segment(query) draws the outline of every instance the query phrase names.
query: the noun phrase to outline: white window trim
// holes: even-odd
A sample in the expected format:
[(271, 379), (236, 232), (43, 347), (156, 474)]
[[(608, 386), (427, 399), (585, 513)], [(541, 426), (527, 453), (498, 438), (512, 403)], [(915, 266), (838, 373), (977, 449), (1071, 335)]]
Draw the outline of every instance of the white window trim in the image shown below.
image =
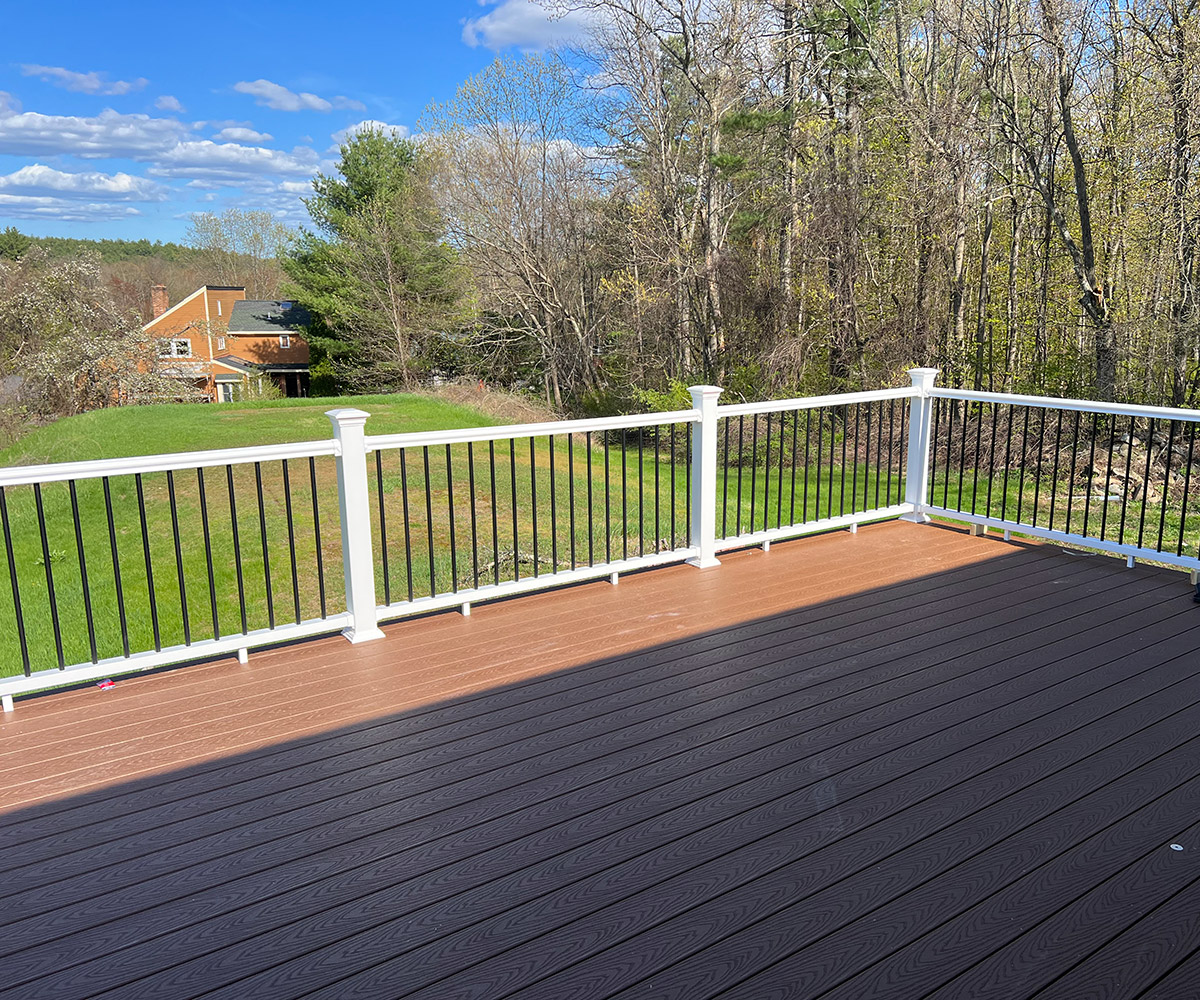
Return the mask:
[(291, 344), (291, 340), (290, 335), (281, 335), (279, 338), (279, 346), (282, 348), (290, 348)]
[(192, 357), (191, 342), (189, 338), (165, 338), (160, 341), (159, 348), (159, 358), (187, 358)]
[(218, 350), (226, 350), (226, 338), (223, 336), (217, 336), (217, 346)]

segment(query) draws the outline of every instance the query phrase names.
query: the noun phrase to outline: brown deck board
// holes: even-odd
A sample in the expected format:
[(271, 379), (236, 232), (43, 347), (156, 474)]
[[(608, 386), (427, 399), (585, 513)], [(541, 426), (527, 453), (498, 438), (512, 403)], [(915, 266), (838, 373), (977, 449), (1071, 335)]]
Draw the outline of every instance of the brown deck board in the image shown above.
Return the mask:
[(254, 655), (248, 668), (227, 660), (23, 702), (0, 726), (0, 839), (6, 856), (5, 915), (0, 921), (0, 993), (61, 998), (101, 996), (525, 998), (886, 997), (1180, 995), (1196, 960), (1200, 883), (1194, 877), (1200, 753), (1200, 617), (1179, 574), (1033, 544), (1009, 545), (944, 528), (891, 523), (723, 556), (721, 569), (668, 568), (601, 583), (386, 626), (387, 640), (353, 647), (336, 637)]

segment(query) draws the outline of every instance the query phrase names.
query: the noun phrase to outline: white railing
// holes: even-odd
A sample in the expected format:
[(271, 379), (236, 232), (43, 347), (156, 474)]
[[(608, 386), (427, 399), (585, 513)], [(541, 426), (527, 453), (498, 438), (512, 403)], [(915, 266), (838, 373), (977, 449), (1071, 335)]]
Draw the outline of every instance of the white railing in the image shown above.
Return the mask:
[[(0, 650), (19, 675), (0, 678), (0, 696), (10, 710), (13, 695), (177, 663), (338, 631), (356, 643), (380, 637), (381, 621), (504, 597), (670, 563), (716, 566), (720, 551), (889, 518), (925, 521), (933, 515), (1197, 569), (1200, 514), (1192, 513), (1192, 457), (1198, 412), (936, 389), (933, 369), (914, 369), (908, 388), (719, 406), (716, 386), (692, 387), (693, 409), (656, 414), (368, 436), (364, 410), (330, 410), (333, 439), (304, 443), (0, 470), (0, 517), (9, 587), (0, 582)], [(1099, 452), (1108, 484), (1120, 477), (1122, 491), (1093, 496)], [(1086, 465), (1089, 488), (1079, 497), (1079, 470)]]

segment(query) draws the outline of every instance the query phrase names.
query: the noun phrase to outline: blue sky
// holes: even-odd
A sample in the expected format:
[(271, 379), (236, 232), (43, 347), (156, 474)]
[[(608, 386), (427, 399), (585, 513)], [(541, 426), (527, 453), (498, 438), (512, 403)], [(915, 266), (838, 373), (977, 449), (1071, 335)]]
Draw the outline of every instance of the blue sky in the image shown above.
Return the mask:
[(461, 82), (490, 63), (498, 53), (543, 48), (578, 31), (578, 19), (552, 20), (530, 0), (453, 0), (339, 3), (250, 1), (179, 5), (125, 0), (108, 6), (69, 0), (55, 4), (6, 4), (0, 52), (0, 229), (11, 224), (29, 234), (108, 238), (180, 240), (190, 213), (231, 207), (268, 209), (290, 225), (305, 219), (301, 200), (315, 171), (333, 169), (338, 139), (365, 121), (411, 130), (428, 102), (448, 100)]

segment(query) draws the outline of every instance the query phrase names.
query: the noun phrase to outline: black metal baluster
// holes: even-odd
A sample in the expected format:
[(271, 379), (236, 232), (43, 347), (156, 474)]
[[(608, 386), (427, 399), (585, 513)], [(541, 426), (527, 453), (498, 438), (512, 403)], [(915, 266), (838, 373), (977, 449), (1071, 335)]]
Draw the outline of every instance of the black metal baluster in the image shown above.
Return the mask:
[(468, 482), (470, 498), (470, 513), (473, 583), (474, 590), (479, 588), (479, 568), (475, 480), (473, 442), (467, 442), (468, 474)]
[(1170, 420), (1167, 448), (1165, 453), (1164, 472), (1164, 478), (1160, 494), (1160, 519), (1156, 547), (1156, 551), (1161, 552), (1165, 527), (1165, 518), (1170, 482), (1170, 469), (1171, 457), (1174, 445), (1176, 421)]
[(1141, 505), (1137, 545), (1139, 549), (1143, 547), (1149, 480), (1156, 422), (1156, 418), (1150, 418), (1147, 438), (1146, 459), (1141, 495)]
[(549, 483), (551, 518), (551, 526), (552, 572), (557, 572), (559, 564), (558, 557), (558, 548), (556, 488), (555, 459), (555, 444), (553, 435), (549, 435), (548, 439), (549, 455)]
[(495, 444), (494, 440), (489, 440), (488, 444), (489, 454), (489, 470), (490, 486), (492, 533), (493, 574), (494, 585), (499, 585), (498, 519), (498, 499), (496, 481)]
[(285, 508), (288, 536), (288, 546), (292, 585), (294, 620), (296, 624), (300, 624), (302, 618), (298, 585), (298, 576), (294, 528), (293, 505), (290, 482), (290, 472), (287, 458), (282, 460), (282, 469), (285, 499)]
[(659, 434), (661, 427), (655, 427), (653, 439), (654, 457), (654, 519), (655, 529), (653, 541), (653, 548), (655, 552), (659, 552), (661, 535), (661, 503), (660, 480), (660, 456), (659, 452), (660, 438)]
[[(198, 491), (206, 561), (210, 608), (212, 623), (213, 639), (221, 638), (219, 625), (211, 542), (204, 474), (204, 468), (197, 468)], [(118, 599), (120, 607), (120, 590), (118, 577)], [(111, 510), (110, 512), (110, 531), (111, 529)], [(107, 482), (106, 484), (106, 502), (107, 500)]]
[(40, 483), (35, 483), (33, 487), (40, 535), (44, 573), (47, 585), (47, 593), (53, 633), (59, 669), (65, 669), (65, 662), (57, 602), (52, 569), (52, 561), (49, 548), (42, 493)]
[(568, 494), (570, 514), (569, 519), (570, 542), (569, 546), (571, 570), (575, 570), (577, 565), (576, 556), (576, 528), (575, 505), (574, 476), (573, 435), (568, 433), (567, 437), (568, 453)]
[(611, 549), (611, 488), (610, 465), (610, 444), (607, 432), (603, 436), (604, 460), (604, 498), (605, 546), (605, 562), (610, 564), (612, 560)]
[(594, 536), (593, 465), (592, 431), (587, 431), (585, 435), (585, 444), (587, 455), (587, 507), (588, 529), (588, 563), (590, 567), (595, 564), (594, 553)]
[[(893, 447), (895, 440), (895, 417), (896, 399), (891, 399), (889, 403), (887, 458), (887, 495), (890, 506), (892, 502)], [(899, 491), (900, 482), (902, 478), (897, 469), (897, 490)], [(903, 416), (900, 429), (903, 430)], [(898, 491), (897, 502), (901, 499)]]
[(436, 585), (435, 556), (432, 515), (432, 503), (429, 452), (429, 446), (422, 446), (422, 453), (424, 477), (427, 534), (427, 541), (429, 562), (430, 597), (436, 597)]
[(997, 428), (999, 420), (999, 404), (991, 403), (991, 428), (988, 464), (988, 479), (986, 501), (986, 516), (991, 517), (993, 510), (992, 503), (993, 489), (996, 473), (996, 444)]
[(936, 490), (936, 483), (938, 463), (938, 449), (940, 442), (940, 415), (943, 404), (942, 399), (933, 399), (932, 427), (929, 445), (930, 461), (930, 470), (927, 496), (922, 498), (922, 501), (932, 503)]
[(689, 546), (691, 538), (691, 480), (692, 458), (692, 438), (690, 432), (685, 436), (685, 493), (688, 499), (685, 508), (685, 527)]
[(850, 456), (852, 467), (851, 513), (855, 513), (857, 506), (858, 455), (860, 444), (861, 420), (861, 408), (860, 404), (855, 404), (855, 431), (853, 451)]
[(639, 542), (639, 557), (644, 556), (644, 529), (645, 525), (644, 504), (644, 482), (645, 478), (644, 459), (644, 428), (638, 427), (638, 504), (639, 526), (638, 536)]
[(627, 458), (626, 433), (622, 431), (621, 454), (622, 520), (623, 535), (622, 542), (622, 559), (628, 559), (628, 537), (629, 533), (628, 520)]
[(954, 437), (955, 419), (957, 409), (955, 400), (951, 399), (945, 401), (948, 412), (946, 443), (945, 476), (943, 487), (943, 508), (949, 508), (948, 499), (952, 465), (952, 449)]
[[(730, 421), (727, 417), (724, 421), (724, 461), (721, 467), (722, 505), (722, 538), (728, 537), (727, 517), (728, 511), (728, 483)], [(690, 492), (689, 494), (689, 510), (690, 508)], [(689, 440), (691, 436), (689, 427)]]
[(1002, 487), (1001, 510), (1001, 520), (1007, 520), (1007, 511), (1009, 476), (1011, 463), (1011, 454), (1013, 430), (1013, 408), (1010, 404), (1007, 411), (1006, 428), (1006, 443)]
[(382, 458), (382, 449), (376, 448), (375, 453), (375, 462), (377, 489), (377, 502), (380, 530), (380, 543), (385, 605), (391, 606), (390, 575), (386, 516), (384, 497)]
[(842, 430), (841, 441), (841, 456), (839, 486), (839, 516), (843, 516), (845, 512), (845, 475), (847, 460), (847, 448), (849, 433), (848, 407), (843, 405), (840, 409), (840, 421)]
[(510, 439), (510, 481), (514, 554), (514, 582), (519, 581), (519, 543), (517, 497), (516, 461), (515, 456), (515, 439)]
[(1071, 446), (1071, 461), (1067, 492), (1067, 500), (1065, 529), (1067, 533), (1072, 533), (1072, 520), (1073, 502), (1076, 479), (1077, 456), (1079, 443), (1079, 428), (1081, 417), (1077, 409), (1074, 413), (1074, 423)]
[(260, 532), (261, 548), (263, 560), (265, 592), (268, 615), (269, 628), (273, 629), (275, 625), (272, 584), (271, 578), (266, 524), (260, 463), (255, 461), (254, 465)]
[[(795, 507), (796, 473), (798, 438), (799, 410), (793, 410), (792, 415), (792, 436), (790, 456), (790, 464), (791, 476), (789, 504), (789, 525), (795, 525)], [(780, 511), (782, 506), (780, 501)]]
[[(190, 625), (178, 519), (176, 495), (172, 470), (168, 470), (166, 474), (178, 586), (180, 596), (181, 614), (185, 645), (191, 645)], [(79, 534), (79, 522), (75, 499), (74, 482), (70, 482), (71, 495), (81, 566), (83, 570), (83, 558), (82, 539)], [(86, 590), (87, 576), (84, 568), (83, 579), (85, 590), (85, 610), (88, 620), (89, 636), (91, 640), (92, 627), (90, 604)], [(92, 639), (93, 662), (97, 661), (94, 640)]]
[(5, 487), (0, 486), (0, 527), (2, 527), (18, 638), (21, 651), (23, 672), (26, 677), (31, 676), (31, 667), (18, 580)]
[[(807, 515), (809, 486), (809, 470), (811, 435), (811, 421), (812, 409), (805, 410), (806, 422), (806, 429), (804, 454), (803, 487), (804, 491), (802, 503), (802, 522), (807, 523), (808, 519)], [(794, 488), (793, 490), (793, 515), (792, 520), (794, 524)], [(794, 467), (793, 469), (793, 480), (794, 478)]]
[(1037, 527), (1037, 521), (1044, 460), (1044, 447), (1045, 427), (1048, 414), (1048, 410), (1042, 409), (1040, 413), (1038, 446), (1037, 467), (1034, 489), (1032, 525)]
[(677, 542), (676, 513), (676, 434), (678, 425), (670, 424), (670, 459), (671, 479), (670, 496), (671, 516), (670, 520), (671, 536), (670, 549), (674, 550), (678, 547)]
[(1095, 456), (1098, 421), (1098, 414), (1093, 413), (1091, 424), (1091, 442), (1087, 473), (1088, 477), (1085, 488), (1085, 504), (1083, 528), (1082, 534), (1087, 537), (1090, 514), (1092, 484), (1095, 476)]
[(971, 509), (972, 515), (977, 513), (978, 482), (982, 453), (981, 446), (982, 442), (983, 408), (981, 403), (978, 407), (976, 423), (976, 436), (973, 466), (972, 498)]
[(1129, 429), (1129, 439), (1126, 458), (1126, 465), (1122, 491), (1122, 501), (1118, 543), (1123, 545), (1125, 532), (1128, 500), (1130, 489), (1130, 479), (1133, 448), (1135, 440), (1136, 418), (1131, 415)]
[[(98, 657), (90, 590), (75, 481), (69, 479), (68, 484), (81, 581), (81, 590), (84, 607), (91, 662), (96, 664)], [(182, 568), (179, 545), (178, 523), (175, 514), (175, 500), (172, 484), (171, 491), (171, 505), (180, 591), (184, 595)], [(184, 629), (187, 643), (191, 644), (187, 620), (186, 597), (183, 597)], [(171, 483), (171, 473), (167, 472), (168, 482)]]
[(1057, 494), (1059, 461), (1061, 441), (1061, 431), (1063, 415), (1063, 410), (1058, 410), (1057, 414), (1052, 469), (1051, 494), (1048, 516), (1048, 530), (1054, 530), (1054, 515)]
[(536, 579), (540, 574), (539, 556), (539, 550), (537, 506), (537, 488), (535, 446), (532, 436), (529, 440), (531, 476), (532, 535), (533, 549), (533, 575)]
[(226, 465), (226, 473), (227, 491), (231, 521), (231, 531), (234, 549), (234, 559), (237, 577), (239, 606), (241, 626), (241, 634), (245, 634), (248, 630), (247, 623), (243, 573), (240, 549), (240, 535), (238, 527), (232, 465)]
[(739, 414), (738, 419), (738, 471), (737, 475), (736, 514), (735, 532), (737, 536), (741, 535), (742, 496), (743, 464), (744, 432), (744, 415)]
[[(822, 471), (821, 466), (823, 455), (823, 436), (824, 414), (823, 410), (817, 410), (816, 414), (818, 418), (817, 461), (815, 493), (814, 516), (818, 522), (821, 518), (820, 506), (821, 502)], [(807, 490), (806, 492), (806, 509), (807, 507)], [(832, 481), (829, 488), (832, 489)]]
[[(134, 477), (137, 497), (144, 559), (147, 579), (148, 593), (148, 602), (151, 619), (155, 650), (161, 651), (161, 640), (153, 575), (153, 570), (148, 537), (148, 531), (145, 510), (143, 485), (141, 473), (137, 473)], [(41, 512), (39, 502), (39, 518)]]
[(445, 458), (447, 481), (447, 488), (450, 556), (451, 562), (451, 593), (457, 593), (459, 589), (458, 580), (456, 533), (456, 516), (455, 511), (451, 445), (448, 442), (445, 446)]
[[(323, 556), (320, 527), (320, 519), (315, 464), (315, 458), (310, 456), (308, 461), (314, 530), (315, 558), (318, 580), (321, 620), (327, 619), (326, 593), (325, 586)], [(409, 587), (411, 601), (411, 563)], [(406, 531), (408, 520), (406, 511), (405, 521)], [(406, 538), (406, 558), (409, 551)], [(404, 499), (407, 505), (407, 492)]]
[(960, 451), (958, 468), (958, 494), (956, 510), (963, 511), (963, 493), (965, 480), (966, 462), (966, 445), (969, 427), (970, 409), (970, 403), (964, 400), (961, 404), (962, 414), (960, 432)]
[(406, 568), (407, 598), (410, 603), (414, 600), (414, 579), (412, 553), (410, 508), (406, 461), (406, 449), (402, 447), (399, 451), (399, 457), (401, 480), (402, 510)]
[(1100, 540), (1106, 540), (1108, 504), (1111, 493), (1111, 482), (1116, 426), (1115, 416), (1110, 422), (1106, 418), (1105, 423), (1108, 440), (1106, 471), (1102, 504)]
[(1192, 468), (1193, 453), (1196, 431), (1196, 422), (1189, 422), (1189, 438), (1186, 455), (1186, 463), (1184, 484), (1180, 515), (1180, 522), (1176, 552), (1177, 557), (1182, 555), (1190, 491), (1190, 483)]
[[(765, 416), (766, 424), (766, 452), (764, 465), (763, 510), (762, 530), (766, 530), (769, 526), (770, 471), (771, 467), (771, 415), (769, 411)], [(751, 506), (753, 522), (753, 515), (754, 503), (752, 498)], [(756, 415), (755, 420), (756, 430), (758, 421)], [(757, 470), (757, 464), (755, 460), (755, 470)], [(753, 530), (753, 523), (750, 528)]]
[(1024, 407), (1024, 416), (1021, 436), (1020, 457), (1018, 476), (1018, 494), (1015, 520), (1020, 523), (1023, 510), (1023, 493), (1026, 468), (1026, 458), (1028, 438), (1028, 427), (1031, 407)]

